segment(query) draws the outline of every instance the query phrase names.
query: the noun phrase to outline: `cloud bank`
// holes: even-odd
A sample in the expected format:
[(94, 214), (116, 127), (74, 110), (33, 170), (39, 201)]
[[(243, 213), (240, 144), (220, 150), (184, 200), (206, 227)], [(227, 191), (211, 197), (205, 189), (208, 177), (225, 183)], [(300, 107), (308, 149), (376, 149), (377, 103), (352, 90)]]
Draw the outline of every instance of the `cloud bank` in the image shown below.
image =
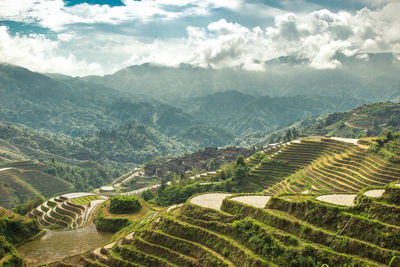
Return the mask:
[[(208, 1), (170, 0), (145, 1), (123, 0), (124, 6), (117, 6), (80, 4), (67, 8), (62, 0), (18, 0), (14, 1), (1, 1), (0, 6), (0, 19), (36, 25), (50, 30), (53, 35), (11, 33), (9, 26), (0, 26), (0, 61), (23, 66), (39, 72), (56, 72), (72, 75), (105, 74), (130, 65), (148, 63), (175, 66), (184, 63), (205, 67), (220, 68), (226, 67), (243, 68), (249, 70), (265, 70), (264, 62), (282, 56), (291, 56), (308, 60), (310, 66), (317, 69), (331, 69), (340, 67), (342, 63), (333, 57), (339, 52), (347, 56), (357, 55), (362, 58), (365, 53), (391, 52), (400, 57), (400, 3), (396, 1), (385, 3), (381, 1), (363, 0), (376, 8), (366, 7), (355, 12), (347, 11), (334, 12), (327, 9), (296, 13), (277, 8), (268, 8), (238, 0), (230, 1)], [(217, 11), (222, 10), (227, 14), (242, 13), (250, 7), (258, 6), (262, 14), (266, 9), (274, 11), (271, 18), (274, 23), (250, 27), (243, 23), (222, 18), (208, 22), (204, 25), (193, 25), (192, 17), (201, 19), (214, 18)], [(175, 28), (178, 24), (187, 30), (172, 37), (147, 36), (154, 23), (165, 23)], [(146, 33), (140, 31), (138, 26), (146, 28)]]

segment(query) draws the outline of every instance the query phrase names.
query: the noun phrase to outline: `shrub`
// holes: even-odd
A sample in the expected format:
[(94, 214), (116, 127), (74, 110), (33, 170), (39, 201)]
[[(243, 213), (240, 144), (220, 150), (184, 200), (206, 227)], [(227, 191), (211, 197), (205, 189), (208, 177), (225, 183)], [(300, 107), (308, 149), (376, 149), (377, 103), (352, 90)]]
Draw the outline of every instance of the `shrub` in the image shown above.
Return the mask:
[(13, 207), (13, 212), (23, 216), (27, 214), (30, 211), (44, 202), (44, 198), (40, 196), (38, 196), (33, 199), (28, 200), (23, 203), (18, 205), (14, 208)]
[(100, 210), (95, 221), (95, 225), (97, 230), (100, 231), (109, 232), (113, 232), (113, 233), (117, 232), (123, 228), (126, 227), (132, 223), (131, 221), (125, 218), (106, 218), (102, 215), (102, 211)]
[(131, 213), (139, 211), (142, 207), (138, 198), (131, 196), (120, 195), (118, 196), (112, 197), (110, 198), (110, 202), (109, 211), (112, 213), (116, 214), (120, 214)]
[(143, 192), (142, 192), (140, 196), (146, 201), (153, 199), (155, 196), (153, 192), (149, 189), (147, 190)]

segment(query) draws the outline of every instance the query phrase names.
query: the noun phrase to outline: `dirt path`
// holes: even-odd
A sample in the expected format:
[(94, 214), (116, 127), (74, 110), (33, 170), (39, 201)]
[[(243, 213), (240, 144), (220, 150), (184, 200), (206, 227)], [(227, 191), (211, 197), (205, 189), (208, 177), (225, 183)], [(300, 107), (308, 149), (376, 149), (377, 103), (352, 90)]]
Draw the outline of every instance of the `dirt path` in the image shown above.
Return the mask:
[(353, 124), (349, 122), (345, 122), (345, 125), (352, 128), (363, 129), (367, 129), (370, 127), (361, 126)]

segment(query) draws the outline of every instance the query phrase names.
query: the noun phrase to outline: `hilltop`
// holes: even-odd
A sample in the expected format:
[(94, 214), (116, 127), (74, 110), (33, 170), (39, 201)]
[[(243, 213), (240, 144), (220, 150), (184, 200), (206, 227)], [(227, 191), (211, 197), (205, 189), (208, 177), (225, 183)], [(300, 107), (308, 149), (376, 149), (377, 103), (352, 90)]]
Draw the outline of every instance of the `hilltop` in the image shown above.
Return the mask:
[(299, 136), (337, 136), (349, 138), (355, 138), (375, 136), (384, 134), (386, 130), (396, 131), (400, 131), (400, 103), (388, 102), (380, 102), (382, 103), (365, 104), (346, 112), (337, 112), (321, 116), (316, 116), (301, 120), (272, 131), (260, 131), (244, 135), (237, 137), (233, 143), (237, 145), (247, 146), (267, 144), (282, 141), (287, 131), (295, 129)]

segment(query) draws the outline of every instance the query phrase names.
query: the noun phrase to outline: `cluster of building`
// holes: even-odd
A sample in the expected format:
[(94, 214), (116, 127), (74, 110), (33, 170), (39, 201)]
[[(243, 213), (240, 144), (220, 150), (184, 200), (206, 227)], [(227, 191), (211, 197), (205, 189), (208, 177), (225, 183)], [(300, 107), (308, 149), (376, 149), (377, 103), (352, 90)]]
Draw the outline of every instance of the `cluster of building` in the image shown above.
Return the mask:
[(217, 169), (219, 165), (225, 162), (232, 162), (240, 155), (246, 158), (257, 152), (255, 150), (239, 147), (229, 147), (223, 148), (211, 147), (207, 147), (203, 150), (199, 151), (179, 157), (171, 158), (164, 161), (152, 162), (147, 163), (144, 167), (144, 171), (146, 176), (160, 177), (164, 176), (167, 172), (175, 173), (179, 175), (190, 172), (194, 169), (201, 171), (208, 171)]

